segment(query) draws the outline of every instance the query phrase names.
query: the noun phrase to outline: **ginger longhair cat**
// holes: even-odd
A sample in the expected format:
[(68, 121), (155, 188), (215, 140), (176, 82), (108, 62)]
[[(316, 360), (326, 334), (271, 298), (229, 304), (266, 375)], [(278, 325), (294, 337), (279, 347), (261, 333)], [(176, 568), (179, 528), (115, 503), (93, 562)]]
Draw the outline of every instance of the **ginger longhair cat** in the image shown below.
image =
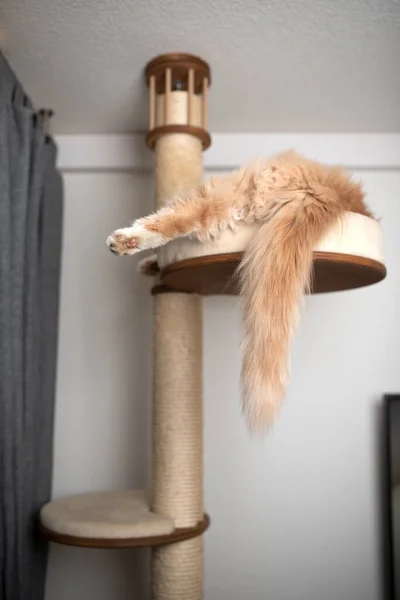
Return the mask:
[(365, 203), (360, 183), (355, 182), (340, 168), (325, 166), (291, 151), (267, 160), (259, 160), (240, 169), (225, 177), (214, 177), (199, 188), (189, 191), (185, 197), (172, 198), (167, 205), (150, 215), (135, 221), (130, 228), (119, 229), (107, 238), (107, 245), (114, 254), (131, 255), (144, 250), (156, 248), (178, 238), (186, 236), (202, 241), (214, 239), (226, 228), (235, 229), (239, 223), (260, 223), (260, 229), (246, 250), (238, 270), (244, 313), (244, 338), (242, 371), (243, 407), (248, 426), (254, 431), (265, 432), (273, 422), (282, 402), (289, 375), (290, 346), (298, 321), (304, 295), (311, 287), (313, 250), (330, 227), (348, 211), (372, 217)]

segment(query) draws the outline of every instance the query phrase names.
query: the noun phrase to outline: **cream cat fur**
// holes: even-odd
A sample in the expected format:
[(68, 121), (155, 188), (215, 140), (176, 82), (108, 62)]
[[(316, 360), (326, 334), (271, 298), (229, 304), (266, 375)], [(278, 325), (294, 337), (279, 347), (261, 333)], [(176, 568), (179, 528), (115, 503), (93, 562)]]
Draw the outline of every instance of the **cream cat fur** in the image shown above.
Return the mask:
[(244, 414), (252, 430), (265, 431), (273, 421), (282, 401), (288, 379), (290, 344), (297, 325), (303, 296), (310, 286), (313, 249), (330, 226), (348, 211), (372, 216), (365, 204), (360, 184), (353, 182), (344, 171), (309, 160), (291, 151), (268, 160), (262, 160), (242, 168), (223, 178), (212, 178), (208, 183), (192, 191), (185, 198), (175, 198), (165, 207), (155, 213), (135, 221), (130, 228), (116, 230), (106, 241), (112, 252), (122, 255), (158, 247), (178, 237), (189, 236), (202, 240), (213, 238), (224, 228), (235, 228), (238, 222), (260, 222), (261, 228), (245, 253), (239, 268), (242, 295), (244, 302), (244, 344), (242, 373)]

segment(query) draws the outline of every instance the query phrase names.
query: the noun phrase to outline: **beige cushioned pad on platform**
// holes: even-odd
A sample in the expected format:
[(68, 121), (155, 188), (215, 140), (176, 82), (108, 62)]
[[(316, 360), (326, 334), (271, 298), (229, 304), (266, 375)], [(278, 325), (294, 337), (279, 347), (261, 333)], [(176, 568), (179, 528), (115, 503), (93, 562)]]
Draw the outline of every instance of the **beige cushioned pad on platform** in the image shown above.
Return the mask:
[(157, 536), (170, 534), (175, 529), (172, 519), (153, 513), (149, 510), (149, 494), (142, 490), (134, 491), (100, 492), (83, 494), (53, 501), (42, 508), (40, 516), (42, 525), (47, 529), (62, 534), (78, 537), (114, 539)]
[[(375, 260), (384, 264), (384, 254), (382, 230), (380, 224), (373, 219), (359, 214), (348, 212), (340, 222), (332, 226), (315, 250), (316, 251), (350, 254)], [(158, 264), (161, 269), (169, 265), (185, 259), (218, 254), (240, 252), (244, 251), (259, 229), (261, 224), (238, 224), (236, 231), (224, 231), (218, 239), (207, 243), (200, 242), (189, 238), (182, 238), (173, 241), (157, 250)]]

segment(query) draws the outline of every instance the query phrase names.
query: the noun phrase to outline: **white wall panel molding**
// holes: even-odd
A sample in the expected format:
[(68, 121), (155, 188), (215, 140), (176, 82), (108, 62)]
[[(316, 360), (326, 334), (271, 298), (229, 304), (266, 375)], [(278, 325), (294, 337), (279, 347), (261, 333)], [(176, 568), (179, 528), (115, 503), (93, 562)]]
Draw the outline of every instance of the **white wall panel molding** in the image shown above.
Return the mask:
[[(205, 169), (212, 170), (231, 169), (257, 156), (267, 156), (286, 149), (292, 148), (328, 164), (338, 164), (354, 169), (400, 169), (400, 134), (381, 134), (377, 133), (359, 134), (278, 134), (262, 133), (256, 134), (234, 133), (215, 133), (212, 138), (212, 145), (204, 155)], [(147, 170), (153, 167), (153, 155), (145, 146), (144, 134), (132, 135), (60, 135), (55, 137), (59, 148), (58, 159), (59, 168), (64, 172), (79, 171), (118, 171)]]

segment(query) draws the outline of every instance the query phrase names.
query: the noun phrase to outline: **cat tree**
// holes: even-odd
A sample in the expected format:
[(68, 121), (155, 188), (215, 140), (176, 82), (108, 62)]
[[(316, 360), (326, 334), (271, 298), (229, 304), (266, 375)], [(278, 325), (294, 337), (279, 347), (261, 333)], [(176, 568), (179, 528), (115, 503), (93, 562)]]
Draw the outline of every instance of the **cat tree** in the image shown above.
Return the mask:
[[(210, 523), (203, 506), (202, 325), (202, 296), (212, 294), (238, 294), (237, 282), (232, 275), (257, 225), (243, 225), (237, 233), (224, 232), (219, 240), (206, 244), (182, 239), (161, 248), (153, 272), (157, 279), (152, 290), (154, 301), (154, 368), (152, 493), (129, 491), (85, 494), (51, 502), (41, 509), (40, 528), (43, 536), (50, 541), (77, 546), (96, 547), (152, 547), (152, 597), (156, 600), (200, 600), (203, 596), (203, 534)], [(210, 68), (203, 60), (187, 54), (168, 54), (157, 57), (147, 65), (145, 75), (150, 94), (148, 145), (155, 153), (156, 198), (158, 207), (168, 198), (200, 184), (203, 176), (202, 152), (212, 143), (207, 128), (207, 95), (210, 82)], [(332, 230), (314, 251), (314, 292), (342, 290), (365, 286), (382, 280), (385, 274), (380, 226), (373, 219), (349, 213), (341, 226)]]

